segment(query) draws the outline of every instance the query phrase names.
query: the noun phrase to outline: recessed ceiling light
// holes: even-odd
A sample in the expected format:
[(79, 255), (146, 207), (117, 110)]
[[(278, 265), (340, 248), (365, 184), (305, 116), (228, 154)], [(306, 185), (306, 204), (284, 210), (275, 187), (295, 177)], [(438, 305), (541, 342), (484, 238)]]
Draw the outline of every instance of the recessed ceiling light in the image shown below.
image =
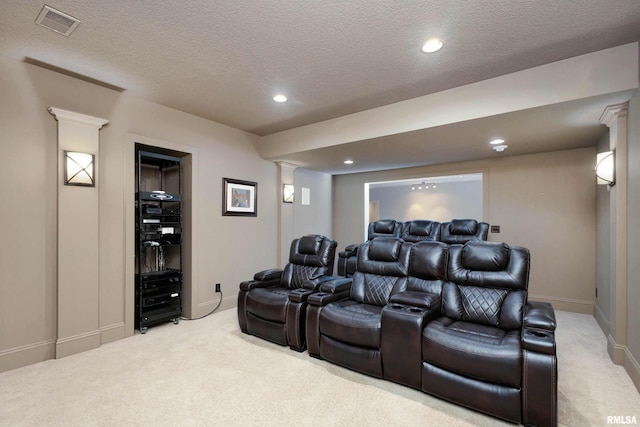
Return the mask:
[(347, 160), (346, 161), (345, 159), (344, 164), (350, 165), (354, 163), (354, 161), (349, 159)]
[(433, 53), (438, 51), (442, 48), (443, 44), (443, 43), (440, 39), (436, 38), (431, 38), (426, 41), (422, 47), (422, 51), (426, 53)]
[(273, 100), (276, 102), (282, 103), (287, 101), (287, 97), (285, 95), (281, 94), (278, 94), (273, 97)]
[(496, 145), (492, 147), (495, 151), (500, 152), (501, 152), (505, 151), (508, 147), (508, 145), (504, 145), (505, 144), (501, 145)]
[(497, 145), (502, 144), (506, 141), (503, 139), (498, 139), (500, 138), (490, 141), (491, 146), (492, 145)]

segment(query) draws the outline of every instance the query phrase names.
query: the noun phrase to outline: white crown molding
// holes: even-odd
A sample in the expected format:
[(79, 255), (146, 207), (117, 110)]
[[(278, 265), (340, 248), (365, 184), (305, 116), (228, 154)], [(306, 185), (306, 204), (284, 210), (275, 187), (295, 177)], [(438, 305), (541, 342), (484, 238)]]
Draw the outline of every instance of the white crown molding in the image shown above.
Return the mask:
[(624, 103), (607, 106), (599, 119), (600, 123), (604, 124), (610, 128), (618, 117), (623, 117), (627, 116), (628, 108), (628, 102)]
[(275, 162), (284, 170), (286, 170), (293, 171), (299, 167), (298, 165), (291, 163), (286, 162), (282, 162), (278, 161), (280, 162)]
[(62, 109), (55, 107), (49, 107), (48, 110), (58, 121), (68, 121), (92, 126), (100, 129), (104, 124), (108, 123), (108, 120), (78, 113)]

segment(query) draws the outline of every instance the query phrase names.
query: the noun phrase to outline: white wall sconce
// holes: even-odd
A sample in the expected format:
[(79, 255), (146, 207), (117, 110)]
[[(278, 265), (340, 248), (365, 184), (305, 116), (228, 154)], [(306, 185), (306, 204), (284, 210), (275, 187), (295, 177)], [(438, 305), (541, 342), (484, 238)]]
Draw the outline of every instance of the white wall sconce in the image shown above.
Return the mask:
[(95, 187), (94, 164), (95, 156), (91, 154), (79, 152), (68, 151), (64, 151), (64, 185), (84, 186)]
[(283, 202), (286, 203), (293, 203), (294, 201), (294, 185), (290, 184), (283, 184)]
[(597, 154), (596, 165), (594, 170), (597, 177), (597, 184), (603, 185), (607, 185), (611, 186), (615, 185), (615, 155), (614, 151), (608, 151)]

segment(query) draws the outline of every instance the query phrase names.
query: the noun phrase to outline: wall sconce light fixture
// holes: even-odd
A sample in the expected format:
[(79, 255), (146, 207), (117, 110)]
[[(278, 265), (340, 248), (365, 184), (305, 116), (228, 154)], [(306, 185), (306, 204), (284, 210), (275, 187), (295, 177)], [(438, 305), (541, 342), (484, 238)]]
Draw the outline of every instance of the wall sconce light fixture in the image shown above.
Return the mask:
[(294, 185), (290, 184), (284, 184), (283, 187), (283, 202), (286, 203), (293, 203), (294, 199)]
[(92, 154), (69, 151), (64, 151), (64, 185), (86, 186), (95, 187), (94, 170), (95, 172), (94, 165), (95, 156)]
[(615, 185), (615, 155), (614, 151), (608, 151), (597, 154), (596, 165), (594, 170), (597, 177), (597, 184), (606, 185), (612, 186)]

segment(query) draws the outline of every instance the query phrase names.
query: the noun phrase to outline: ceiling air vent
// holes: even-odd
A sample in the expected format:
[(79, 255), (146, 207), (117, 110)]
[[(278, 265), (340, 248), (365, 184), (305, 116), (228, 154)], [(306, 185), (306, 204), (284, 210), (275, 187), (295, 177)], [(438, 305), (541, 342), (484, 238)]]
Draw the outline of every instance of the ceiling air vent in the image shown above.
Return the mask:
[(63, 35), (69, 36), (81, 22), (79, 20), (71, 16), (46, 5), (44, 5), (40, 13), (36, 19), (35, 23)]

